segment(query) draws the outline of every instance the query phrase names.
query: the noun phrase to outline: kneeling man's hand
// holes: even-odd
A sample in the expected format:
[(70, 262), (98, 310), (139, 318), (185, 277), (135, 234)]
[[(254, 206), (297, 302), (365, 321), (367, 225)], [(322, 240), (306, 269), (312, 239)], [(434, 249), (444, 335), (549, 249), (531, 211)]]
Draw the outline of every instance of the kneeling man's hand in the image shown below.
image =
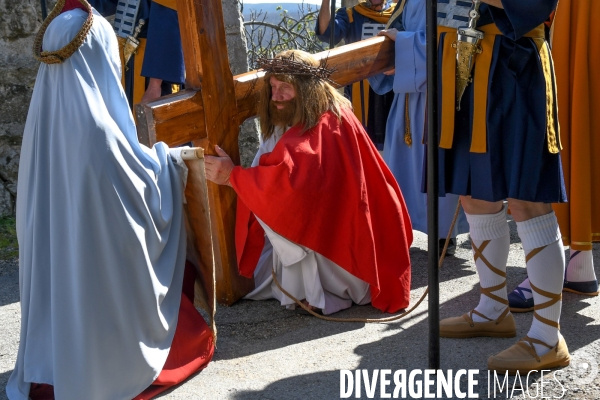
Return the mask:
[(231, 186), (230, 183), (229, 178), (234, 165), (231, 159), (223, 149), (216, 145), (215, 146), (215, 150), (218, 156), (205, 156), (205, 164), (206, 178), (211, 181), (218, 184)]

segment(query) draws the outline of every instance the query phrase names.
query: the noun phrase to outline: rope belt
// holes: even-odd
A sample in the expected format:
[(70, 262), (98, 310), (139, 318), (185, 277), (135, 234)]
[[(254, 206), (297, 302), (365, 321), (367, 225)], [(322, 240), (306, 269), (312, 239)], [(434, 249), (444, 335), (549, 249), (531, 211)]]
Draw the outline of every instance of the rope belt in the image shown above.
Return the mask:
[[(428, 286), (426, 289), (417, 302), (408, 310), (398, 315), (382, 318), (340, 318), (324, 316), (317, 313), (304, 304), (288, 292), (282, 287), (277, 279), (276, 274), (274, 269), (272, 269), (272, 277), (274, 282), (281, 292), (294, 301), (298, 305), (312, 315), (320, 319), (336, 322), (351, 322), (374, 323), (379, 323), (396, 321), (410, 314), (421, 304), (428, 294), (429, 288)], [(453, 229), (458, 217), (461, 205), (460, 200), (459, 200), (456, 208), (451, 226), (448, 232), (441, 256), (439, 260), (439, 269), (442, 266)]]
[[(473, 118), (472, 137), (470, 151), (476, 153), (487, 153), (487, 105), (489, 77), (495, 40), (497, 36), (503, 35), (494, 23), (477, 28), (485, 34), (480, 43), (483, 52), (476, 56), (473, 83), (474, 87)], [(440, 147), (446, 149), (452, 149), (454, 131), (455, 101), (456, 51), (451, 44), (457, 40), (457, 29), (438, 25), (438, 39), (445, 33), (442, 54), (442, 86), (441, 102), (442, 100)], [(545, 38), (544, 24), (542, 24), (524, 36), (532, 39), (537, 46), (546, 85), (546, 129), (549, 153), (557, 154), (561, 146), (556, 118), (555, 85), (554, 72), (552, 68), (550, 51)]]

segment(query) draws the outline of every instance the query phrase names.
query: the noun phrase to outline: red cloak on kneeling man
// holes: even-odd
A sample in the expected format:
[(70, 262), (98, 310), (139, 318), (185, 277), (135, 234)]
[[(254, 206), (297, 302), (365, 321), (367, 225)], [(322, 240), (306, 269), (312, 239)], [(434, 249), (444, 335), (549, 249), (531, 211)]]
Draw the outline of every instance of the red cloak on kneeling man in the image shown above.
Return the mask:
[(372, 305), (385, 312), (393, 313), (408, 306), (410, 295), (410, 265), (409, 248), (413, 238), (410, 220), (399, 186), (360, 123), (349, 109), (344, 108), (339, 119), (331, 110), (322, 115), (315, 127), (303, 132), (301, 123), (292, 127), (283, 134), (271, 152), (261, 155), (258, 166), (251, 168), (234, 167), (230, 176), (230, 183), (238, 195), (236, 237), (236, 247), (240, 272), (243, 276), (252, 277), (264, 245), (264, 230), (258, 222), (256, 216), (278, 234), (295, 243), (317, 252), (370, 285)]

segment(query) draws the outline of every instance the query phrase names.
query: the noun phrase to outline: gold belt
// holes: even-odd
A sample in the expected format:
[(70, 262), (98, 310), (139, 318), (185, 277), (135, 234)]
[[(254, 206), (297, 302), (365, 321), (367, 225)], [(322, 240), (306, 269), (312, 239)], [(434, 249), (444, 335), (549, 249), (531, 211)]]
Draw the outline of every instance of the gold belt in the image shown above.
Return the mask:
[[(503, 35), (494, 23), (477, 28), (485, 34), (480, 43), (483, 52), (476, 56), (473, 84), (474, 93), (472, 138), (470, 151), (476, 153), (485, 153), (487, 149), (487, 108), (488, 86), (494, 43), (497, 35)], [(457, 29), (438, 25), (438, 41), (441, 33), (445, 33), (442, 57), (442, 101), (440, 147), (447, 149), (452, 148), (454, 132), (455, 102), (456, 50), (452, 47), (452, 43), (457, 40)], [(558, 124), (556, 120), (555, 98), (555, 81), (551, 61), (550, 51), (545, 39), (544, 25), (542, 24), (524, 36), (532, 39), (537, 45), (546, 84), (546, 112), (548, 147), (550, 153), (557, 154), (561, 148)]]
[(155, 2), (159, 4), (174, 10), (177, 10), (176, 1), (177, 0), (153, 0), (153, 2)]

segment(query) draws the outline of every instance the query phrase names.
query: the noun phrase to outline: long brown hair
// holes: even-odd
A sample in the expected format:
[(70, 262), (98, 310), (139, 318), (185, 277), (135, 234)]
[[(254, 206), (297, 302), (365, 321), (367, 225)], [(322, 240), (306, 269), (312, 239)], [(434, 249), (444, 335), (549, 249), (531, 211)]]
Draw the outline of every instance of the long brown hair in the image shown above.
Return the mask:
[[(352, 109), (351, 102), (342, 95), (328, 82), (315, 76), (296, 75), (292, 72), (288, 74), (278, 74), (267, 72), (264, 78), (265, 82), (260, 94), (258, 111), (263, 139), (267, 139), (273, 135), (275, 127), (270, 114), (269, 105), (272, 95), (270, 78), (274, 77), (280, 81), (292, 84), (296, 93), (296, 108), (294, 116), (294, 124), (302, 124), (302, 133), (316, 126), (322, 115), (328, 111), (332, 111), (339, 119), (343, 108)], [(320, 63), (310, 54), (300, 50), (287, 50), (274, 57), (279, 59), (288, 58), (293, 54), (294, 61), (317, 67)]]

